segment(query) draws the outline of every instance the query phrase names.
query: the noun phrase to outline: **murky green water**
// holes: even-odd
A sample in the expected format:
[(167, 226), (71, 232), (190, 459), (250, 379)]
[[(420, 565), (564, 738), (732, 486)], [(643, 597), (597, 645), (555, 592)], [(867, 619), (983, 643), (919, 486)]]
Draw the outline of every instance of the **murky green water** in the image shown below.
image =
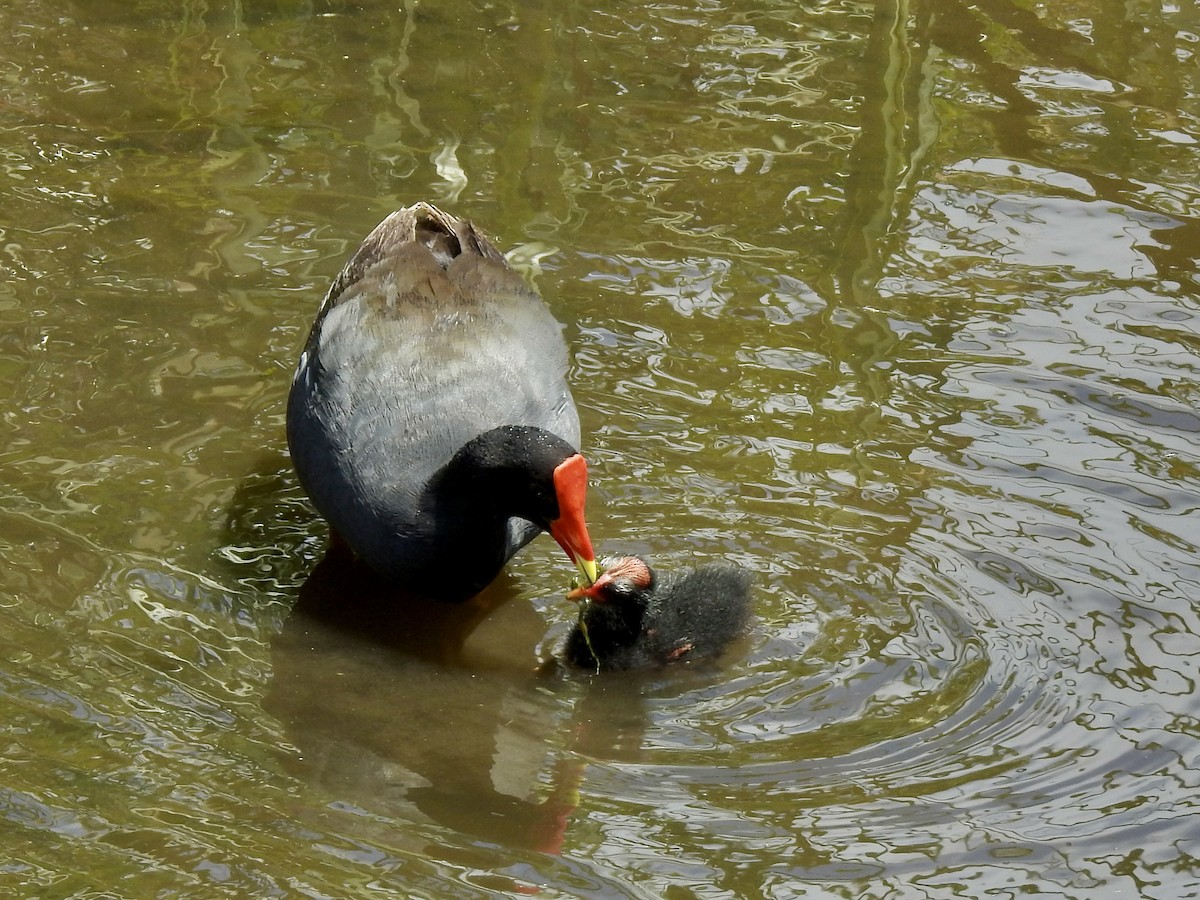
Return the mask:
[[(0, 65), (0, 349), (3, 497), (0, 507), (0, 887), (18, 897), (406, 896), (689, 897), (1200, 897), (1200, 277), (1200, 13), (1194, 4), (976, 2), (597, 4), (552, 3), (140, 2), (11, 0), (0, 12), (7, 47)], [(566, 566), (548, 538), (528, 548), (476, 609), (384, 613), (365, 588), (319, 566), (325, 536), (290, 472), (283, 439), (283, 400), (306, 325), (345, 255), (386, 212), (424, 198), (476, 219), (528, 270), (569, 332), (594, 481), (589, 518), (600, 550), (644, 552), (668, 567), (731, 558), (756, 572), (756, 630), (722, 667), (651, 678), (571, 678), (538, 669), (570, 627)]]

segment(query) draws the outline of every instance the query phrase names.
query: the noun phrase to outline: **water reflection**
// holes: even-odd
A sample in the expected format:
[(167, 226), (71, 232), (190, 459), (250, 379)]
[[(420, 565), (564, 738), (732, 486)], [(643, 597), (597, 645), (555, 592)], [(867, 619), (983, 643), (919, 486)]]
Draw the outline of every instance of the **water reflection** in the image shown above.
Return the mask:
[(288, 757), (289, 769), (325, 791), (376, 814), (414, 822), (425, 821), (504, 845), (558, 853), (575, 809), (585, 764), (579, 752), (607, 754), (638, 748), (644, 723), (637, 691), (619, 689), (615, 720), (588, 710), (594, 707), (615, 710), (604, 689), (568, 679), (553, 666), (534, 666), (544, 626), (537, 609), (516, 599), (517, 592), (504, 578), (467, 604), (410, 603), (363, 567), (335, 552), (324, 556), (302, 588), (299, 601), (271, 646), (273, 675), (264, 708), (282, 721), (298, 753)]
[(538, 847), (556, 841), (556, 819), (568, 810), (551, 789), (548, 800), (537, 799), (554, 729), (553, 709), (518, 702), (519, 686), (508, 672), (464, 667), (462, 644), (494, 604), (505, 599), (498, 590), (470, 606), (433, 606), (398, 603), (368, 575), (326, 556), (305, 584), (299, 604), (272, 645), (273, 677), (264, 707), (283, 722), (298, 752), (289, 766), (324, 790), (378, 814), (408, 820), (428, 820), (494, 841)]

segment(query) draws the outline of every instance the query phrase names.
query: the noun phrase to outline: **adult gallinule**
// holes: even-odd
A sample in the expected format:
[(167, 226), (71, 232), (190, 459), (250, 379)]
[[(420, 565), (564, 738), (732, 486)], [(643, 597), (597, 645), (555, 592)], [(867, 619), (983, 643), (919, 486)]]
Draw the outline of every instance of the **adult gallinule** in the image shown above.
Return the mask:
[(473, 225), (423, 202), (391, 214), (371, 232), (335, 279), (316, 317), (294, 376), (287, 410), (288, 444), (301, 483), (334, 532), (360, 558), (407, 593), (430, 599), (462, 602), (485, 587), (517, 551), (541, 531), (549, 531), (591, 584), (597, 568), (584, 517), (587, 465), (579, 452), (580, 424), (566, 379), (567, 353), (561, 327), (538, 296)]
[(659, 578), (641, 557), (629, 556), (605, 561), (598, 579), (591, 585), (574, 589), (567, 597), (588, 602), (563, 651), (568, 664), (597, 671), (654, 668), (682, 661), (693, 661), (715, 657), (746, 630), (749, 620), (749, 574), (740, 568), (715, 564)]

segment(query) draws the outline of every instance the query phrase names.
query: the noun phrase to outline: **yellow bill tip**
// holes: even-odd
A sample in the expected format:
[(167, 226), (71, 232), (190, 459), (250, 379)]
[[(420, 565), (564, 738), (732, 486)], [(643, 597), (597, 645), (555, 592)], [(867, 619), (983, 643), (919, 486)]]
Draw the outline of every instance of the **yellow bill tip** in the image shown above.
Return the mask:
[(597, 561), (593, 560), (577, 559), (576, 564), (581, 574), (585, 580), (585, 587), (594, 584), (599, 574)]

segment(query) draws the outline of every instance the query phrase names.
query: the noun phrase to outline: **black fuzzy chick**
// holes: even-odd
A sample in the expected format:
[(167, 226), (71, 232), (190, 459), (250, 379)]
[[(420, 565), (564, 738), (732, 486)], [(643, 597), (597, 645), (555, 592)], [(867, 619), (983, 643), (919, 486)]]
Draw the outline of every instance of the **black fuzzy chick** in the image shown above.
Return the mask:
[(570, 592), (569, 598), (586, 602), (579, 621), (567, 640), (563, 654), (570, 665), (595, 671), (653, 669), (680, 662), (690, 662), (716, 657), (746, 631), (750, 617), (749, 601), (750, 575), (740, 568), (716, 564), (659, 577), (643, 558), (632, 556), (606, 560), (601, 575), (593, 585)]

